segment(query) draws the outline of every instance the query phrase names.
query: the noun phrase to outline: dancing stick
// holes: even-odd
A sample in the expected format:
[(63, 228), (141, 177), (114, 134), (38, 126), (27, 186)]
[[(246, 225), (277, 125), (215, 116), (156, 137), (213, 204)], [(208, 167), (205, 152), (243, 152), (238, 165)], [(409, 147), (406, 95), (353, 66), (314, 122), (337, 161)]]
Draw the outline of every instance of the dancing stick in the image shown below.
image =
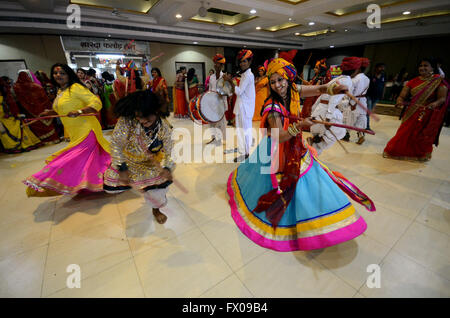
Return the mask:
[[(348, 155), (349, 153), (348, 151), (345, 147), (337, 137), (331, 129), (327, 129), (336, 139), (336, 140), (338, 143), (344, 150)], [(324, 119), (320, 116), (320, 117), (322, 120)]]
[(378, 121), (380, 120), (378, 116), (377, 116), (360, 102), (358, 99), (349, 92), (347, 91), (345, 94), (349, 97), (355, 102), (357, 103), (359, 107), (360, 107), (375, 120)]
[[(314, 120), (310, 120), (313, 122), (318, 124), (322, 124), (328, 126), (334, 126), (342, 128), (347, 128), (345, 129), (353, 130), (366, 133), (368, 134), (375, 135), (375, 132), (368, 130), (352, 126), (342, 124), (334, 123), (324, 121)], [(302, 118), (293, 115), (289, 115), (289, 118), (295, 120), (301, 120)]]
[[(34, 118), (24, 119), (24, 122), (27, 122), (21, 125), (24, 127), (32, 124), (38, 121), (47, 119), (64, 117), (68, 117), (68, 115), (53, 115), (49, 116), (46, 116)], [(78, 116), (95, 116), (96, 114), (92, 113), (94, 114), (81, 114)]]

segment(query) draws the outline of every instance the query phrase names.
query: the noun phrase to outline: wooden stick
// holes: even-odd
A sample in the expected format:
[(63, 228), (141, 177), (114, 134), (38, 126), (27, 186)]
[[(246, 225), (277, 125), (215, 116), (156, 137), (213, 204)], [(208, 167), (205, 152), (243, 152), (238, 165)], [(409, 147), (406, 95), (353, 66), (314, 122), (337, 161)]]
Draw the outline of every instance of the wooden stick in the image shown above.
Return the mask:
[(380, 120), (378, 116), (377, 116), (360, 102), (358, 99), (349, 92), (347, 91), (345, 94), (349, 97), (355, 102), (357, 103), (359, 107), (361, 107), (365, 112), (366, 110), (367, 114), (375, 120), (378, 121)]
[[(336, 139), (336, 140), (341, 147), (343, 148), (347, 155), (348, 154), (349, 154), (348, 150), (345, 147), (340, 141), (331, 129), (327, 129), (327, 131), (329, 131)], [(320, 117), (322, 120), (323, 123), (323, 117), (320, 116)]]
[[(369, 134), (374, 135), (375, 135), (375, 132), (368, 130), (352, 126), (342, 124), (334, 123), (324, 121), (314, 120), (310, 120), (314, 123), (321, 124), (328, 126), (334, 126), (351, 130), (353, 130)], [(302, 118), (293, 115), (289, 115), (289, 118), (295, 120), (301, 120)]]
[[(48, 119), (55, 118), (68, 117), (68, 115), (50, 115), (52, 116), (47, 116), (35, 118), (24, 119), (24, 122), (27, 122), (21, 125), (24, 127), (32, 124), (38, 121)], [(81, 114), (76, 117), (82, 116), (94, 116), (97, 114)]]

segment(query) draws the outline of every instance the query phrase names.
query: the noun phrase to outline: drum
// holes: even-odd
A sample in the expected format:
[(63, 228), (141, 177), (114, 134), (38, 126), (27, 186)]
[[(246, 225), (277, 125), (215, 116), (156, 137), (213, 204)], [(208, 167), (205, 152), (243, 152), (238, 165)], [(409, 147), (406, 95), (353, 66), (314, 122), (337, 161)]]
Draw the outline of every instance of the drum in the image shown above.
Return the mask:
[(198, 120), (203, 124), (209, 124), (219, 122), (223, 117), (225, 112), (223, 99), (215, 92), (210, 91), (197, 96), (192, 99), (189, 104), (189, 111), (191, 119), (194, 121)]
[(231, 96), (232, 94), (232, 87), (230, 83), (226, 81), (225, 82), (223, 78), (220, 78), (217, 82), (216, 89), (217, 93), (222, 96)]

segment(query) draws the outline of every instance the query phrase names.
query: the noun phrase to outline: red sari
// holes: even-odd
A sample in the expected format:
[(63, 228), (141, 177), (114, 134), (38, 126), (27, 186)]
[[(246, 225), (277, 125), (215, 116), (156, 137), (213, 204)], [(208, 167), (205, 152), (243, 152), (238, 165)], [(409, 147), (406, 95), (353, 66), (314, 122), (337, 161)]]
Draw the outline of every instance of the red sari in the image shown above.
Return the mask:
[[(48, 109), (52, 109), (52, 104), (45, 91), (41, 86), (33, 82), (26, 72), (21, 72), (16, 83), (14, 85), (14, 89), (17, 99), (25, 110), (26, 112), (27, 118), (32, 118), (39, 117), (39, 114)], [(44, 120), (38, 121), (30, 125), (30, 128), (35, 135), (43, 142), (55, 142), (60, 141), (52, 118), (48, 120)]]
[(188, 115), (188, 110), (186, 98), (185, 86), (184, 75), (180, 73), (181, 74), (177, 74), (176, 81), (176, 90), (175, 88), (176, 96), (176, 102), (177, 104), (175, 108), (174, 106), (174, 117), (179, 118), (186, 118), (190, 115)]
[(169, 107), (168, 87), (166, 81), (163, 77), (157, 76), (159, 77), (154, 78), (150, 83), (151, 91), (156, 94), (161, 105), (161, 111), (163, 115), (168, 116), (169, 114), (169, 110), (168, 105)]
[(440, 132), (449, 102), (449, 93), (445, 102), (440, 107), (433, 109), (426, 108), (427, 105), (437, 100), (437, 91), (440, 86), (450, 87), (438, 75), (434, 75), (430, 80), (422, 80), (418, 76), (407, 83), (411, 90), (412, 100), (405, 113), (400, 126), (395, 136), (389, 141), (384, 150), (383, 157), (403, 160), (428, 161), (431, 157), (434, 143), (437, 147)]

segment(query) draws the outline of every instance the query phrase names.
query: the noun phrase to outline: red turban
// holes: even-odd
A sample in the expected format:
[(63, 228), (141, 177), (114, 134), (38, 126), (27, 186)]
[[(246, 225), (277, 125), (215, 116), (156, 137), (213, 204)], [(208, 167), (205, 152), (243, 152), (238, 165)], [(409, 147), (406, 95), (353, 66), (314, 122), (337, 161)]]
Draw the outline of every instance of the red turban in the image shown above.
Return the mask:
[(253, 54), (251, 50), (249, 50), (243, 49), (239, 51), (237, 56), (237, 60), (240, 61), (244, 59), (248, 59), (253, 57)]
[(217, 53), (213, 58), (213, 62), (216, 63), (225, 64), (226, 60), (224, 56), (221, 54)]
[(342, 71), (355, 70), (361, 67), (361, 59), (357, 57), (345, 57), (342, 61), (341, 66), (342, 67), (340, 67)]
[(362, 57), (361, 58), (361, 67), (366, 67), (370, 64), (370, 60), (368, 58)]
[(279, 58), (281, 58), (289, 62), (289, 63), (293, 63), (293, 59), (294, 59), (298, 51), (299, 50), (294, 49), (287, 52), (284, 51), (279, 53)]

